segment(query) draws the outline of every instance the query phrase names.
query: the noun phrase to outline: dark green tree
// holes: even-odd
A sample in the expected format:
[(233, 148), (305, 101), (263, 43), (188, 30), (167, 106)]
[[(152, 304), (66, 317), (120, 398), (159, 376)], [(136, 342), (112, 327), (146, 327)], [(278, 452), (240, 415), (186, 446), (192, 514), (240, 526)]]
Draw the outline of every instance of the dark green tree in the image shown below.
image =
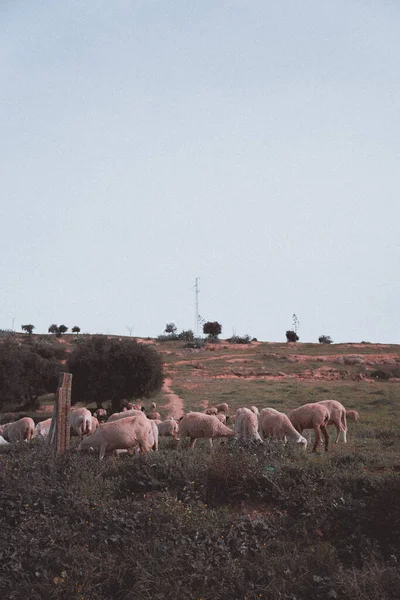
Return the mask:
[(286, 333), (287, 342), (296, 342), (299, 340), (299, 336), (297, 334), (294, 330), (287, 330)]
[(63, 323), (62, 325), (58, 326), (56, 335), (58, 336), (56, 337), (62, 337), (60, 336), (68, 331), (68, 327), (66, 327)]
[(75, 333), (79, 334), (81, 330), (80, 327), (76, 326), (74, 326), (74, 328), (73, 326), (71, 330), (74, 334)]
[(319, 343), (324, 344), (329, 344), (333, 343), (333, 341), (330, 336), (322, 335), (318, 338)]
[(205, 322), (203, 326), (203, 333), (209, 335), (209, 337), (217, 337), (221, 334), (222, 330), (222, 325), (217, 322)]
[(58, 328), (57, 324), (51, 324), (48, 329), (48, 333), (55, 334), (57, 334), (58, 330)]
[(163, 372), (162, 359), (159, 353), (152, 348), (128, 338), (119, 340), (100, 336), (82, 340), (69, 356), (67, 363), (67, 371), (73, 374), (72, 387), (72, 403), (81, 402), (87, 404), (95, 402), (99, 408), (103, 402), (111, 401), (112, 411), (121, 411), (124, 398), (147, 398), (158, 392), (161, 388), (163, 381)]
[(30, 335), (32, 334), (33, 330), (34, 328), (35, 330), (35, 326), (31, 324), (26, 324), (28, 325), (21, 325), (21, 329), (26, 332)]
[(165, 329), (165, 333), (172, 334), (176, 333), (177, 329), (176, 325), (173, 323), (167, 323)]

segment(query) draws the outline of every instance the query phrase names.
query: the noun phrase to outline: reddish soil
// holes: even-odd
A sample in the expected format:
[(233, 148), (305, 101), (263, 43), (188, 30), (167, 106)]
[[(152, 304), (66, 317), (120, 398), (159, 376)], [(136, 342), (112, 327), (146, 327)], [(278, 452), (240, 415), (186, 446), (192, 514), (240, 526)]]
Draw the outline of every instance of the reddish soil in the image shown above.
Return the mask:
[(171, 388), (172, 381), (169, 377), (164, 380), (162, 392), (166, 395), (168, 399), (167, 403), (162, 406), (165, 410), (166, 408), (168, 417), (173, 416), (171, 417), (180, 418), (184, 413), (184, 403), (183, 399), (173, 392)]

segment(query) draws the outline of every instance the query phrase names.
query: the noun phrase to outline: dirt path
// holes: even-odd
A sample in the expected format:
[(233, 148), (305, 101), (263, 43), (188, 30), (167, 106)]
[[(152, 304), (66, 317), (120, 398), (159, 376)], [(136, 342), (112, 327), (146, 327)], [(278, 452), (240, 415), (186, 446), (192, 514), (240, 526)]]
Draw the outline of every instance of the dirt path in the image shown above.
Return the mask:
[(167, 398), (167, 402), (161, 407), (167, 410), (167, 416), (170, 416), (178, 418), (184, 414), (184, 403), (183, 399), (173, 392), (171, 388), (172, 382), (171, 378), (166, 378), (164, 381), (162, 390)]

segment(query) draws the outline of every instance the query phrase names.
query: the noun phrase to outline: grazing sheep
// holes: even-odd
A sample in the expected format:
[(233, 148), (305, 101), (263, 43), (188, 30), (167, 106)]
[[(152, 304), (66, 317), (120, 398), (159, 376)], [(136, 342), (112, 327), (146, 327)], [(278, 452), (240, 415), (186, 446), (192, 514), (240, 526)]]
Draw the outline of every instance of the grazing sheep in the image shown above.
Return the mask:
[(204, 414), (211, 415), (217, 415), (218, 411), (216, 407), (209, 407), (204, 410)]
[(135, 416), (128, 417), (112, 422), (108, 422), (99, 426), (95, 432), (81, 441), (78, 447), (78, 451), (93, 449), (99, 451), (99, 460), (102, 460), (106, 451), (127, 450), (131, 454), (138, 446), (142, 453), (149, 451), (154, 441), (151, 423), (143, 414)]
[(92, 424), (91, 433), (94, 433), (99, 426), (100, 424), (98, 419), (94, 416), (92, 416)]
[(205, 438), (209, 439), (211, 448), (212, 446), (212, 439), (219, 437), (231, 437), (236, 436), (234, 432), (223, 424), (213, 415), (209, 415), (198, 412), (189, 412), (180, 420), (179, 429), (180, 446), (181, 446), (185, 437), (190, 437), (189, 448), (193, 448), (197, 439), (200, 438)]
[(81, 440), (85, 434), (90, 435), (92, 431), (92, 417), (91, 413), (88, 409), (84, 408), (73, 408), (70, 413), (70, 420), (71, 436), (78, 436)]
[(158, 427), (155, 421), (156, 420), (150, 420), (149, 418), (149, 422), (151, 427), (151, 433), (149, 437), (149, 443), (151, 447), (152, 450), (157, 451), (158, 451), (158, 446), (159, 432)]
[(329, 437), (326, 427), (330, 417), (329, 410), (324, 405), (317, 403), (309, 403), (291, 411), (288, 416), (295, 429), (296, 429), (301, 435), (304, 429), (314, 429), (315, 435), (315, 440), (312, 452), (316, 452), (318, 445), (321, 440), (321, 431), (325, 440), (325, 451), (328, 451)]
[(107, 410), (102, 408), (98, 408), (94, 413), (93, 416), (97, 418), (99, 422), (105, 422), (107, 419)]
[(307, 447), (307, 440), (295, 429), (287, 415), (273, 409), (266, 408), (261, 410), (259, 422), (260, 422), (260, 431), (262, 439), (266, 439), (268, 437), (272, 437), (286, 442), (286, 437), (292, 438), (298, 443), (302, 444), (305, 450)]
[(221, 404), (217, 404), (215, 407), (217, 410), (217, 412), (223, 412), (228, 415), (229, 413), (229, 407), (227, 403), (219, 403)]
[(32, 438), (35, 427), (34, 421), (29, 417), (23, 417), (17, 421), (5, 424), (0, 426), (0, 434), (6, 441), (11, 443), (15, 442), (24, 441), (28, 441)]
[(350, 418), (351, 419), (356, 423), (358, 422), (359, 418), (359, 413), (355, 410), (346, 410), (346, 417)]
[(5, 445), (9, 445), (9, 441), (8, 443), (0, 434), (0, 446)]
[(251, 405), (250, 410), (257, 415), (259, 415), (260, 414), (258, 408), (256, 406), (252, 406)]
[(328, 409), (330, 414), (330, 418), (327, 425), (335, 425), (337, 431), (337, 435), (335, 440), (335, 444), (337, 444), (340, 436), (341, 431), (343, 431), (343, 435), (344, 443), (347, 443), (347, 432), (346, 411), (345, 407), (339, 402), (335, 400), (325, 400), (317, 402), (323, 405)]
[(123, 418), (126, 418), (130, 416), (134, 416), (143, 415), (142, 411), (134, 409), (128, 410), (126, 409), (121, 412), (112, 414), (108, 419), (107, 423), (113, 422)]
[(242, 437), (248, 439), (262, 440), (258, 432), (258, 415), (248, 408), (245, 407), (237, 409), (235, 417), (235, 430), (238, 437)]
[(225, 414), (224, 412), (218, 412), (215, 416), (221, 423), (226, 424), (228, 418)]
[(158, 428), (159, 436), (170, 436), (177, 440), (178, 439), (179, 423), (174, 419), (168, 419), (157, 423)]
[(36, 424), (32, 438), (33, 437), (39, 437), (44, 439), (48, 436), (50, 429), (52, 418), (50, 418)]
[(153, 402), (151, 405), (151, 410), (147, 416), (149, 419), (156, 420), (161, 420), (161, 416), (160, 413), (156, 411), (156, 403)]

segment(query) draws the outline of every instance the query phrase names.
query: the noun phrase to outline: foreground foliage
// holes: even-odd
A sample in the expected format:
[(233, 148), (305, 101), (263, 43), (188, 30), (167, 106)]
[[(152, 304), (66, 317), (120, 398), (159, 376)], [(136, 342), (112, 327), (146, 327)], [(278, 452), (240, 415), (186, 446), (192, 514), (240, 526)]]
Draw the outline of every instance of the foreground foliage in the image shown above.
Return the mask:
[(160, 452), (99, 463), (95, 457), (78, 455), (74, 449), (57, 459), (46, 445), (38, 443), (18, 445), (0, 452), (0, 597), (12, 600), (73, 599), (100, 600), (112, 598), (184, 599), (283, 598), (387, 599), (398, 598), (400, 546), (400, 482), (396, 465), (383, 473), (373, 472), (373, 462), (360, 452), (316, 457), (273, 442), (261, 445), (233, 440), (212, 450), (201, 444), (193, 451), (176, 451), (173, 442), (162, 439)]

